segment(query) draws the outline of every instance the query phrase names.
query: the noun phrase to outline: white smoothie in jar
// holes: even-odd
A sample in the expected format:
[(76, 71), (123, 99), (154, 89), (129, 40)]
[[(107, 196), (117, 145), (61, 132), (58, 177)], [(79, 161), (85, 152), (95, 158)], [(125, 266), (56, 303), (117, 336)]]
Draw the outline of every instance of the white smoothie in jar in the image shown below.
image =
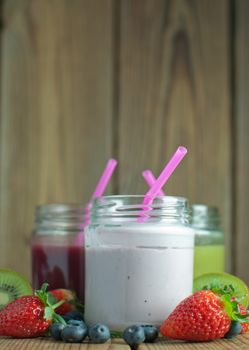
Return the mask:
[(85, 313), (85, 321), (90, 324), (100, 322), (107, 325), (113, 330), (120, 331), (133, 324), (151, 324), (159, 326), (180, 301), (192, 293), (194, 232), (191, 228), (179, 222), (169, 222), (162, 220), (155, 222), (146, 221), (142, 223), (130, 222), (125, 219), (119, 223), (91, 226), (86, 230), (85, 242), (86, 268)]

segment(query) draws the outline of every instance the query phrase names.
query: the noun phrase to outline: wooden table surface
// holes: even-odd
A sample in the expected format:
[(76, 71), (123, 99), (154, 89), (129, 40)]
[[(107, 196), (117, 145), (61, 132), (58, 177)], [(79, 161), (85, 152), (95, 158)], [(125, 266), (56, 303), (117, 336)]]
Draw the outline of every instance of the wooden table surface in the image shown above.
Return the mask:
[[(27, 339), (18, 339), (0, 338), (0, 350), (71, 350), (130, 350), (130, 347), (121, 339), (113, 339), (112, 342), (108, 342), (104, 344), (91, 344), (87, 343), (77, 344), (72, 344), (54, 341), (49, 338)], [(138, 350), (209, 350), (244, 350), (249, 349), (249, 333), (241, 335), (232, 340), (221, 340), (210, 342), (200, 343), (190, 343), (171, 341), (165, 340), (156, 342), (152, 344), (144, 344), (140, 345)]]

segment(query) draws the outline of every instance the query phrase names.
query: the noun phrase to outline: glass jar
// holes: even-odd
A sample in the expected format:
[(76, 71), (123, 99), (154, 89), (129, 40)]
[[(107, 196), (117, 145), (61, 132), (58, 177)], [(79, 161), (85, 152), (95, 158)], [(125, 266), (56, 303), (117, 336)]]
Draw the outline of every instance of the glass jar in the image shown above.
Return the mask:
[(49, 283), (49, 289), (64, 288), (74, 290), (81, 301), (84, 302), (84, 210), (83, 206), (76, 204), (52, 204), (50, 205), (44, 205), (37, 207), (36, 214), (36, 228), (33, 234), (31, 247), (32, 251), (32, 278), (34, 288), (39, 288), (43, 282)]
[(195, 231), (195, 243), (194, 266), (194, 278), (205, 273), (218, 272), (224, 272), (224, 234), (220, 227), (220, 215), (218, 209), (215, 207), (210, 207), (206, 205), (196, 205), (198, 204), (192, 206), (192, 221), (191, 223), (192, 227)]
[(189, 212), (186, 199), (178, 197), (156, 197), (151, 205), (142, 205), (144, 196), (107, 196), (95, 200), (91, 213), (91, 223), (85, 230), (86, 278), (85, 303), (85, 319), (88, 324), (99, 322), (106, 324), (114, 331), (120, 331), (129, 325), (136, 324), (153, 324), (159, 326), (180, 301), (192, 293), (194, 232), (188, 225)]

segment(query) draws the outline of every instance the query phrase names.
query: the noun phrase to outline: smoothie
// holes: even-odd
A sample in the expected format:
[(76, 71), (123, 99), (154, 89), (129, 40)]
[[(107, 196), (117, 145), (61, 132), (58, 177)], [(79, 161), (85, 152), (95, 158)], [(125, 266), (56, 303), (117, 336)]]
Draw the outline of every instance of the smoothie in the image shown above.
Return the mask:
[(195, 246), (194, 257), (194, 277), (207, 273), (216, 272), (224, 272), (224, 263), (225, 259), (224, 258), (225, 254), (224, 250), (224, 245), (220, 244), (221, 245), (205, 245)]
[(119, 331), (132, 324), (149, 324), (160, 325), (180, 301), (192, 293), (193, 265), (193, 254), (194, 234), (191, 228), (175, 225), (170, 226), (147, 224), (137, 225), (133, 223), (124, 227), (115, 227), (91, 229), (87, 229), (85, 250), (86, 258), (86, 270), (85, 321), (90, 324), (97, 322), (105, 323), (113, 330)]
[(191, 225), (195, 232), (195, 242), (194, 265), (194, 277), (207, 273), (218, 272), (224, 272), (225, 251), (224, 242), (224, 232), (221, 230), (220, 225), (221, 220), (220, 215), (218, 208), (209, 206), (202, 204), (196, 204), (192, 206), (192, 220)]
[(33, 232), (31, 245), (32, 265), (32, 277), (34, 289), (41, 288), (42, 283), (47, 282), (50, 290), (63, 288), (75, 291), (81, 302), (84, 303), (84, 270), (85, 272), (84, 262), (85, 258), (84, 253), (84, 207), (79, 204), (47, 204), (36, 207), (35, 215), (35, 228)]
[(84, 251), (83, 246), (77, 245), (69, 245), (41, 244), (32, 244), (32, 273), (33, 287), (38, 290), (45, 281), (49, 284), (49, 290), (60, 288), (64, 288), (74, 290), (81, 301), (84, 301)]

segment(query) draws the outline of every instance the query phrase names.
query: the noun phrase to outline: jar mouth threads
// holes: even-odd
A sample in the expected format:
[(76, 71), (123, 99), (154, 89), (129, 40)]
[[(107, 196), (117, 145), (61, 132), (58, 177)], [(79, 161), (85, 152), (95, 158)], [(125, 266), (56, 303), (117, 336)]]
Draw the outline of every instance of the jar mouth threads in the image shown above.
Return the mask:
[(54, 215), (58, 217), (61, 216), (81, 215), (83, 214), (85, 209), (83, 205), (74, 203), (70, 204), (60, 204), (54, 203), (56, 204), (48, 204), (40, 205), (36, 207), (36, 215), (43, 216), (47, 216)]
[(161, 221), (165, 220), (173, 222), (177, 222), (187, 224), (189, 223), (190, 212), (187, 199), (182, 197), (162, 196), (154, 197), (152, 204), (144, 205), (143, 203), (144, 195), (119, 195), (117, 196), (105, 196), (97, 199), (93, 202), (93, 206), (91, 212), (91, 220), (98, 224), (98, 221), (105, 222), (112, 219), (112, 222), (125, 221), (133, 221), (133, 222), (142, 217), (146, 219), (141, 221), (144, 223), (154, 221)]
[(35, 220), (36, 225), (38, 234), (41, 233), (41, 234), (47, 231), (56, 229), (57, 233), (63, 233), (67, 231), (79, 231), (84, 229), (85, 223), (85, 209), (83, 205), (79, 204), (44, 204), (36, 207)]
[(196, 228), (205, 229), (211, 229), (215, 230), (216, 229), (220, 229), (221, 220), (219, 211), (217, 207), (205, 205), (203, 204), (194, 204), (191, 209), (192, 209), (191, 223), (192, 227)]

